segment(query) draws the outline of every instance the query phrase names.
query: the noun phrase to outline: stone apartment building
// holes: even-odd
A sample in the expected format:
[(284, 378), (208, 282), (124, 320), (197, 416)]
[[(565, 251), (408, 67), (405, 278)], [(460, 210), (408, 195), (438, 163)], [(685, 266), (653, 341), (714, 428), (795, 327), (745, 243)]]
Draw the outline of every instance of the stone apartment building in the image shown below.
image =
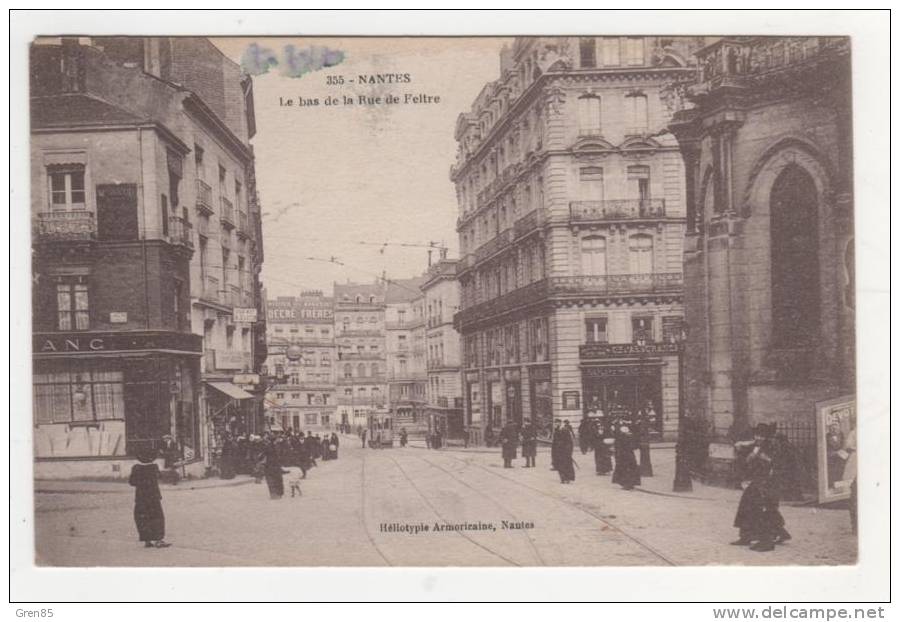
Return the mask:
[(369, 284), (349, 283), (334, 283), (334, 327), (337, 355), (336, 380), (339, 423), (348, 424), (355, 428), (360, 425), (366, 426), (366, 416), (375, 410), (386, 408), (388, 399), (385, 341), (385, 309), (386, 287), (381, 281)]
[(424, 295), (427, 366), (427, 411), (431, 430), (438, 429), (445, 438), (462, 439), (467, 433), (464, 417), (461, 380), (460, 336), (453, 326), (453, 319), (459, 308), (459, 285), (456, 277), (458, 260), (442, 258), (428, 269), (421, 287)]
[(855, 394), (855, 333), (853, 240), (852, 131), (850, 39), (837, 37), (728, 37), (717, 40), (696, 53), (702, 74), (684, 93), (687, 104), (669, 125), (678, 139), (686, 164), (688, 208), (685, 248), (685, 312), (690, 318), (686, 350), (687, 408), (711, 424), (726, 453), (731, 441), (759, 422), (777, 422), (794, 442), (815, 447), (814, 416), (818, 402)]
[(310, 430), (328, 429), (334, 422), (337, 405), (335, 379), (335, 366), (337, 358), (334, 330), (334, 299), (325, 296), (319, 289), (301, 292), (300, 296), (279, 297), (267, 302), (268, 357), (265, 370), (275, 379), (267, 386), (266, 403), (268, 422), (272, 429)]
[[(185, 470), (201, 473), (210, 453), (209, 407), (204, 396), (217, 389), (206, 383), (208, 366), (203, 352), (216, 345), (201, 325), (232, 325), (221, 334), (228, 357), (242, 356), (240, 366), (228, 359), (229, 376), (221, 379), (240, 401), (251, 396), (231, 383), (233, 372), (253, 372), (259, 361), (254, 324), (238, 328), (230, 318), (235, 305), (255, 310), (262, 251), (253, 177), (253, 160), (248, 141), (253, 132), (251, 82), (206, 39), (102, 38), (39, 38), (31, 49), (32, 213), (34, 225), (34, 404), (36, 475), (41, 476), (122, 476), (138, 450), (160, 446), (163, 435), (173, 435), (186, 463)], [(246, 217), (245, 237), (238, 247), (245, 259), (237, 297), (219, 298), (212, 314), (200, 320), (196, 303), (203, 289), (197, 275), (203, 236), (213, 227), (203, 222), (196, 164), (200, 146), (225, 169), (225, 187)]]
[(489, 425), (495, 430), (507, 421), (534, 420), (546, 439), (554, 417), (578, 421), (585, 412), (644, 413), (651, 438), (674, 438), (679, 414), (679, 343), (683, 313), (682, 251), (685, 217), (684, 167), (676, 140), (667, 130), (679, 86), (695, 78), (692, 52), (704, 43), (696, 38), (623, 37), (522, 37), (501, 53), (501, 78), (484, 86), (469, 111), (460, 115), (457, 124), (458, 158), (450, 173), (458, 193), (460, 258), (457, 272), (462, 305), (454, 321), (463, 341), (465, 422), (475, 443)]
[(421, 276), (407, 279), (389, 280), (385, 290), (385, 347), (388, 389), (388, 406), (393, 414), (396, 428), (424, 420), (425, 390), (425, 320), (423, 310), (423, 298), (420, 286), (424, 280)]

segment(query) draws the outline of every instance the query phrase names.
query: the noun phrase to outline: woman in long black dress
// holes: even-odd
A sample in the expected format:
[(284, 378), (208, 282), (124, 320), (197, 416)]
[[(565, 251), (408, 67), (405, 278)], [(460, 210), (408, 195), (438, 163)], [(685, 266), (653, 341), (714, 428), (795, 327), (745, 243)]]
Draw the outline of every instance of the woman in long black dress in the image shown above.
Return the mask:
[(264, 454), (264, 473), (271, 500), (281, 499), (284, 494), (283, 474), (284, 474), (280, 457), (280, 448), (274, 440), (270, 440), (266, 446)]
[(332, 459), (338, 459), (339, 438), (337, 434), (333, 432), (331, 435), (329, 448), (331, 452)]
[(640, 470), (635, 457), (634, 452), (637, 447), (637, 440), (628, 423), (623, 423), (618, 426), (618, 430), (615, 440), (615, 467), (612, 478), (612, 482), (618, 484), (625, 490), (630, 490), (641, 484)]
[(134, 517), (140, 541), (144, 542), (147, 548), (154, 547), (163, 548), (171, 545), (164, 541), (165, 529), (165, 519), (161, 503), (161, 495), (159, 487), (159, 469), (155, 461), (156, 454), (155, 450), (144, 450), (137, 456), (139, 463), (133, 466), (129, 478), (129, 484), (135, 488), (135, 494)]

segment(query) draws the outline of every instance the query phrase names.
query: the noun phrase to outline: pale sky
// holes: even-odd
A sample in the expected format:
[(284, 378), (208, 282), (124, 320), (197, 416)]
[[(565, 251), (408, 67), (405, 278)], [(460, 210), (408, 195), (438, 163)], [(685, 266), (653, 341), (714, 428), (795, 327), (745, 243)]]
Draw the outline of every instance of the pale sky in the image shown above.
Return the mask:
[[(252, 139), (256, 155), (256, 173), (262, 210), (265, 259), (262, 275), (269, 297), (298, 294), (301, 289), (317, 288), (330, 293), (333, 281), (371, 281), (384, 270), (389, 278), (405, 278), (420, 274), (428, 266), (425, 248), (381, 247), (382, 243), (425, 244), (433, 242), (449, 247), (450, 256), (457, 256), (456, 195), (448, 173), (456, 152), (454, 132), (457, 115), (468, 110), (484, 84), (499, 77), (499, 51), (508, 38), (358, 38), (264, 39), (213, 39), (225, 54), (239, 63), (252, 42), (271, 51), (279, 64), (254, 78), (257, 135)], [(437, 95), (440, 103), (367, 106), (324, 106), (324, 98), (364, 95)], [(314, 65), (324, 49), (345, 54), (341, 63), (292, 78), (282, 72), (289, 64), (295, 73), (309, 46), (317, 46), (305, 61)], [(359, 85), (359, 74), (410, 73), (410, 83), (369, 86)], [(327, 86), (326, 76), (344, 76), (344, 85)], [(297, 107), (297, 99), (317, 98), (320, 105)], [(346, 266), (304, 259), (310, 256), (327, 260), (333, 255)], [(283, 48), (293, 44), (295, 62), (287, 64)], [(280, 107), (279, 98), (295, 100), (295, 107)]]

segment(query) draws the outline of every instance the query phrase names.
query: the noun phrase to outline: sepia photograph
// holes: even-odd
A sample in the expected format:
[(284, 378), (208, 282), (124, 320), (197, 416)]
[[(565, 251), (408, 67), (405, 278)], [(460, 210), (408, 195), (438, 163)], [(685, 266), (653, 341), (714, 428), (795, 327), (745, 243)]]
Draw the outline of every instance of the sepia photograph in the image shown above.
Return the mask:
[(602, 19), (568, 35), (444, 36), (127, 35), (60, 30), (37, 35), (28, 42), (27, 169), (30, 181), (30, 329), (28, 426), (33, 497), (33, 565), (39, 568), (209, 568), (854, 566), (859, 562), (857, 426), (870, 437), (887, 433), (886, 421), (857, 408), (857, 281), (854, 182), (854, 38), (848, 34), (686, 33), (605, 33)]

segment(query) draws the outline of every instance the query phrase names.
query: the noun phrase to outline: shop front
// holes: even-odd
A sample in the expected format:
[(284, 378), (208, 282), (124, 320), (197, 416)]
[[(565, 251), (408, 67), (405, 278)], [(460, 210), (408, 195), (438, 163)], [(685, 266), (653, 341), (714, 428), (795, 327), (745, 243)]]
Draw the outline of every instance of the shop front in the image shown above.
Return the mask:
[[(661, 439), (664, 433), (664, 421), (678, 414), (666, 412), (672, 402), (664, 393), (663, 371), (678, 367), (669, 364), (673, 354), (678, 359), (678, 344), (588, 344), (581, 347), (581, 364), (583, 408), (585, 414), (606, 419), (627, 419), (640, 426), (649, 439)], [(677, 391), (677, 383), (672, 382), (673, 390)]]
[(33, 338), (33, 399), (35, 474), (36, 478), (97, 477), (127, 477), (128, 467), (138, 452), (145, 449), (162, 450), (165, 435), (173, 438), (178, 454), (177, 459), (188, 467), (201, 459), (201, 427), (197, 409), (198, 397), (199, 358), (202, 350), (200, 336), (156, 331), (124, 332), (34, 333)]
[(464, 376), (465, 406), (465, 424), (468, 430), (469, 442), (472, 445), (482, 445), (484, 437), (484, 423), (482, 413), (482, 395), (479, 371), (467, 371)]

